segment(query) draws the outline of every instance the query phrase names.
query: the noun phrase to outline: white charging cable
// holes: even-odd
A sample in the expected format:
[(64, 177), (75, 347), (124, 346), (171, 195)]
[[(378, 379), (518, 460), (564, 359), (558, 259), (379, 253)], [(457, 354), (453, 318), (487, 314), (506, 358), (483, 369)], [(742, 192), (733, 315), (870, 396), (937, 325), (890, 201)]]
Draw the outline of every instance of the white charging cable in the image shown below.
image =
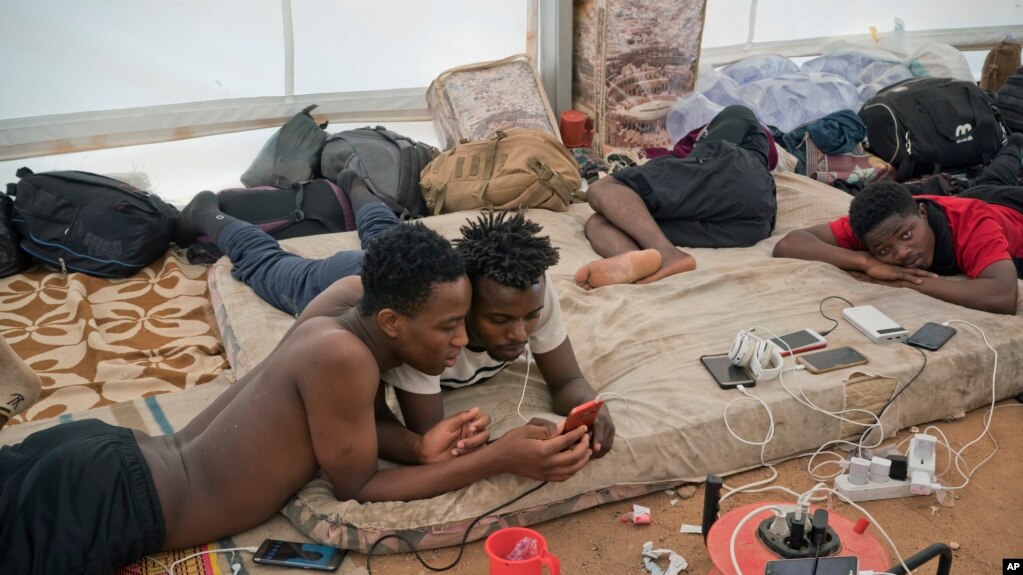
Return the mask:
[(528, 423), (530, 421), (521, 413), (521, 409), (526, 392), (531, 363), (531, 354), (528, 344), (526, 347), (526, 366), (527, 366), (524, 379), (521, 396), (517, 408), (517, 413), (524, 422)]
[[(747, 397), (733, 399), (725, 407), (723, 416), (726, 428), (732, 436), (741, 442), (750, 445), (757, 445), (761, 447), (760, 456), (761, 464), (770, 469), (772, 474), (768, 478), (735, 488), (731, 488), (720, 498), (723, 500), (739, 492), (757, 492), (751, 488), (771, 483), (778, 477), (777, 469), (765, 461), (766, 446), (774, 437), (774, 421), (773, 414), (768, 404), (756, 396), (748, 392), (744, 386), (740, 385), (736, 388)], [(762, 441), (756, 442), (740, 437), (731, 427), (728, 420), (728, 410), (735, 402), (754, 400), (760, 403), (768, 414), (769, 428)], [(793, 393), (784, 382), (784, 372), (798, 370), (802, 365), (780, 370), (778, 377), (783, 389), (799, 403), (814, 410), (848, 423), (865, 427), (879, 427), (882, 432), (879, 437), (883, 438), (883, 428), (879, 416), (870, 411), (862, 409), (852, 409), (830, 412), (819, 407), (806, 397), (800, 387), (800, 397)], [(811, 456), (807, 465), (809, 470), (816, 469), (812, 464), (814, 459), (823, 452), (842, 458), (836, 453), (824, 450), (830, 445), (837, 444), (859, 445), (845, 440), (832, 440), (820, 446)], [(782, 343), (781, 347), (791, 353), (791, 347), (771, 330), (761, 326), (752, 326), (751, 331), (761, 330)], [(865, 413), (873, 419), (873, 423), (865, 423), (849, 419), (840, 414), (857, 413)], [(781, 487), (777, 489), (794, 494), (796, 493), (786, 488)], [(811, 475), (817, 480), (821, 479), (811, 471)], [(881, 442), (879, 438), (877, 446)]]
[[(984, 418), (984, 428), (978, 436), (957, 450), (953, 448), (944, 433), (938, 427), (930, 426), (924, 429), (924, 433), (934, 431), (942, 437), (941, 443), (948, 451), (950, 460), (946, 465), (946, 471), (953, 462), (957, 472), (964, 478), (964, 482), (957, 486), (941, 486), (942, 490), (954, 491), (964, 488), (968, 485), (974, 473), (994, 456), (999, 447), (998, 442), (990, 432), (991, 421), (996, 407), (996, 381), (998, 362), (998, 352), (990, 343), (984, 331), (976, 325), (966, 321), (953, 319), (942, 323), (947, 326), (951, 323), (958, 323), (966, 325), (980, 333), (984, 343), (993, 355), (993, 364), (991, 378), (991, 401), (989, 409)], [(971, 469), (966, 463), (963, 454), (968, 448), (985, 437), (986, 435), (994, 445), (993, 451), (979, 463)]]
[[(202, 555), (224, 553), (242, 551), (246, 551), (253, 554), (258, 551), (258, 547), (237, 547), (233, 548), (210, 550), (194, 553), (171, 563), (169, 567), (162, 562), (151, 556), (146, 556), (146, 558), (163, 568), (168, 575), (173, 575), (177, 566), (185, 561), (189, 560)], [(232, 567), (235, 574), (240, 570), (240, 563), (235, 563), (238, 567)]]
[[(528, 345), (526, 351), (526, 361), (527, 367), (520, 397), (517, 407), (517, 413), (522, 420), (527, 423), (531, 421), (523, 415), (521, 411), (529, 381), (529, 375), (531, 363), (531, 355)], [(613, 392), (601, 392), (596, 395), (597, 399), (603, 396), (612, 396), (621, 399), (626, 405), (629, 423), (629, 431), (631, 435), (632, 421), (631, 407), (627, 399), (619, 393)]]

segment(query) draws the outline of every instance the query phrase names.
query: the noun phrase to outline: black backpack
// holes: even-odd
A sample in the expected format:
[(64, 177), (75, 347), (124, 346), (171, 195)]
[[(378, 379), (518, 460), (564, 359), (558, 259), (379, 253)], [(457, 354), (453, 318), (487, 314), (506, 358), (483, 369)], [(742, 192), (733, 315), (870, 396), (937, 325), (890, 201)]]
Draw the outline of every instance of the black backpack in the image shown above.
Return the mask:
[(427, 216), (429, 212), (419, 186), (420, 171), (439, 153), (437, 149), (388, 130), (381, 126), (344, 131), (331, 135), (323, 149), (320, 165), (323, 177), (333, 180), (345, 169), (353, 169), (362, 179), (369, 190), (402, 218)]
[(883, 89), (864, 104), (859, 113), (867, 127), (867, 147), (870, 152), (896, 167), (896, 180), (901, 181), (954, 168), (966, 167), (987, 162), (997, 153), (1004, 141), (1006, 134), (990, 97), (973, 83), (949, 78), (913, 78)]
[(20, 179), (18, 184), (8, 184), (8, 194), (15, 197), (13, 222), (21, 235), (21, 247), (37, 260), (47, 263), (66, 273), (73, 271), (101, 277), (126, 277), (132, 275), (165, 253), (169, 245), (178, 210), (154, 195), (117, 180), (92, 173), (75, 171), (58, 171), (35, 174), (27, 168), (20, 168), (16, 174)]
[(0, 277), (5, 277), (19, 273), (32, 265), (31, 257), (20, 248), (20, 235), (12, 223), (13, 213), (13, 201), (5, 193), (0, 193)]
[(997, 106), (1008, 129), (1013, 132), (1023, 132), (1023, 67), (1017, 69), (1015, 73), (1007, 78), (997, 93)]

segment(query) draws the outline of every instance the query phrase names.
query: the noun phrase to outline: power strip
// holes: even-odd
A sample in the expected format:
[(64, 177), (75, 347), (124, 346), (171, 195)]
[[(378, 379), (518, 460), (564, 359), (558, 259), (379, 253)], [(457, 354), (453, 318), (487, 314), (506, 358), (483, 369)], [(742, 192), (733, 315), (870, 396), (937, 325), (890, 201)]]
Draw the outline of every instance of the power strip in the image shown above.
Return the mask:
[(855, 502), (906, 497), (918, 495), (911, 491), (911, 484), (909, 480), (897, 480), (889, 478), (887, 482), (880, 482), (869, 481), (864, 485), (859, 485), (849, 482), (849, 474), (842, 474), (834, 479), (834, 489), (850, 500)]

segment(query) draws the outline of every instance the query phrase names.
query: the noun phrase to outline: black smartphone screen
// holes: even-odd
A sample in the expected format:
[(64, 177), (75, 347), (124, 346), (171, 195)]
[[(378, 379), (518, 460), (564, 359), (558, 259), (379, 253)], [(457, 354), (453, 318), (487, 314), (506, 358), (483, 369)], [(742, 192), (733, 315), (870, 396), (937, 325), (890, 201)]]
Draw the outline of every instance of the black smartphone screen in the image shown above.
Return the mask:
[(864, 362), (865, 358), (851, 347), (843, 347), (831, 350), (806, 354), (799, 356), (799, 361), (804, 362), (808, 364), (817, 370), (825, 370), (837, 366), (844, 366)]
[(255, 562), (282, 566), (332, 571), (337, 569), (348, 551), (320, 544), (292, 542), (268, 539), (264, 541), (253, 558)]
[(712, 375), (718, 384), (723, 389), (732, 389), (741, 384), (747, 387), (751, 387), (755, 385), (755, 381), (743, 367), (736, 366), (731, 363), (727, 354), (720, 354), (718, 355), (709, 355), (701, 356), (700, 360)]
[(839, 556), (837, 557), (822, 557), (816, 560), (811, 558), (769, 561), (765, 566), (764, 575), (807, 575), (811, 573), (818, 575), (855, 575), (859, 570), (858, 558), (854, 556)]
[(953, 336), (957, 333), (956, 329), (951, 327), (931, 322), (926, 323), (909, 338), (906, 343), (914, 346), (933, 351), (937, 350)]

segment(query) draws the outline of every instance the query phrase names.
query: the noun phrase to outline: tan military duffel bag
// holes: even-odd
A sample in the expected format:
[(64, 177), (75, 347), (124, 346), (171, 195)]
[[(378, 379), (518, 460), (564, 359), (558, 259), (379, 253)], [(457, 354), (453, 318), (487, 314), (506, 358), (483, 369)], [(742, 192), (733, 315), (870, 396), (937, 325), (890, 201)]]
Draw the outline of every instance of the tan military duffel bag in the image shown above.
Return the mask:
[(507, 210), (529, 208), (542, 208), (554, 211), (564, 211), (581, 184), (577, 165), (572, 155), (557, 138), (544, 131), (526, 128), (515, 128), (500, 132), (489, 140), (459, 144), (435, 158), (420, 173), (420, 186), (428, 208), (434, 214), (479, 209)]

